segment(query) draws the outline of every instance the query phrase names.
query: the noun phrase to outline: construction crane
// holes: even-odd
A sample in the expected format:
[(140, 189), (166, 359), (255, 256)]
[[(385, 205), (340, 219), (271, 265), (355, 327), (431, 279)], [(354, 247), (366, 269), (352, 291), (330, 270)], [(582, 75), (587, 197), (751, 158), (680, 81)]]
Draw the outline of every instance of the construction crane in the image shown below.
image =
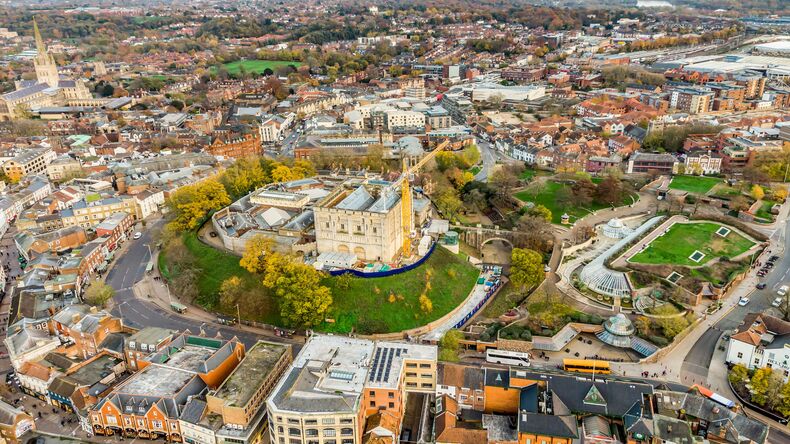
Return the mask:
[(411, 257), (411, 234), (414, 226), (411, 188), (409, 181), (409, 177), (419, 171), (424, 165), (435, 157), (440, 152), (446, 149), (450, 144), (450, 140), (445, 140), (439, 144), (436, 148), (427, 154), (414, 165), (409, 168), (408, 159), (403, 158), (402, 165), (402, 174), (392, 185), (393, 189), (401, 186), (401, 207), (402, 229), (402, 253), (404, 258)]

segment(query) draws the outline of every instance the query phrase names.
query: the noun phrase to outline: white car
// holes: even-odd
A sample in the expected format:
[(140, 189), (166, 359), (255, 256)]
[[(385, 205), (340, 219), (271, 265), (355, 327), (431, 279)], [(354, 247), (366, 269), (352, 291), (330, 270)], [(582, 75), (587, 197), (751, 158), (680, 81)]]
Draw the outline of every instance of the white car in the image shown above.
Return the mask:
[(782, 304), (783, 300), (782, 296), (774, 299), (771, 305), (774, 307), (778, 307)]
[(738, 305), (741, 306), (745, 306), (750, 303), (750, 299), (746, 297), (743, 297), (739, 300)]
[(140, 239), (142, 237), (142, 233), (140, 232), (135, 232), (133, 236), (133, 239), (136, 240)]
[(785, 296), (788, 292), (789, 289), (790, 291), (790, 287), (786, 285), (784, 285), (776, 292), (781, 296)]

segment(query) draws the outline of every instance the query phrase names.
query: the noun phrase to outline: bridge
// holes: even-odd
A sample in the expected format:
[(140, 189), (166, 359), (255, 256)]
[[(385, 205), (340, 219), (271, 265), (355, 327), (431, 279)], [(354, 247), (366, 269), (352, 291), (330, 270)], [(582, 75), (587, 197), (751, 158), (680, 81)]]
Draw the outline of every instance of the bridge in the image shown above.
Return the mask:
[(485, 244), (491, 241), (498, 240), (504, 241), (512, 247), (517, 246), (522, 235), (524, 234), (516, 231), (501, 229), (497, 227), (492, 228), (480, 226), (473, 227), (458, 225), (451, 225), (450, 229), (458, 232), (461, 240), (478, 250)]

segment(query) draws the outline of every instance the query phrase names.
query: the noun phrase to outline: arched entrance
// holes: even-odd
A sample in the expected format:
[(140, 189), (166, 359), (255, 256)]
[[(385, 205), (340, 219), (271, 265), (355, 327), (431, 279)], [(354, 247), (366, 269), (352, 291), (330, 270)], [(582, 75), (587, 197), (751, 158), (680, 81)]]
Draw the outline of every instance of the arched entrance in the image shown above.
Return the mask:
[(514, 247), (511, 241), (504, 238), (495, 237), (486, 240), (481, 244), (480, 251), (483, 263), (496, 265), (509, 266), (511, 261), (511, 254)]

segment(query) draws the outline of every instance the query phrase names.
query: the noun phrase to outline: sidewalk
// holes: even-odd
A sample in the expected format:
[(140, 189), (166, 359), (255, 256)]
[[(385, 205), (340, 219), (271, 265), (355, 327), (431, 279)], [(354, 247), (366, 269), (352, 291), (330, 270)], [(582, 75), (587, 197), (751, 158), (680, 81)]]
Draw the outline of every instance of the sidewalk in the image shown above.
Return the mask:
[(201, 307), (179, 299), (176, 295), (168, 294), (168, 289), (163, 280), (155, 280), (154, 277), (160, 277), (157, 262), (154, 258), (158, 257), (159, 250), (155, 250), (153, 255), (154, 269), (141, 280), (134, 285), (132, 290), (135, 297), (154, 305), (166, 312), (172, 312), (171, 300), (186, 306), (187, 310), (181, 317), (198, 322), (204, 322), (212, 325), (217, 328), (231, 328), (282, 341), (284, 340), (295, 343), (304, 343), (306, 338), (299, 335), (291, 335), (286, 338), (276, 335), (274, 330), (241, 324), (230, 326), (217, 323), (217, 314), (208, 312)]

